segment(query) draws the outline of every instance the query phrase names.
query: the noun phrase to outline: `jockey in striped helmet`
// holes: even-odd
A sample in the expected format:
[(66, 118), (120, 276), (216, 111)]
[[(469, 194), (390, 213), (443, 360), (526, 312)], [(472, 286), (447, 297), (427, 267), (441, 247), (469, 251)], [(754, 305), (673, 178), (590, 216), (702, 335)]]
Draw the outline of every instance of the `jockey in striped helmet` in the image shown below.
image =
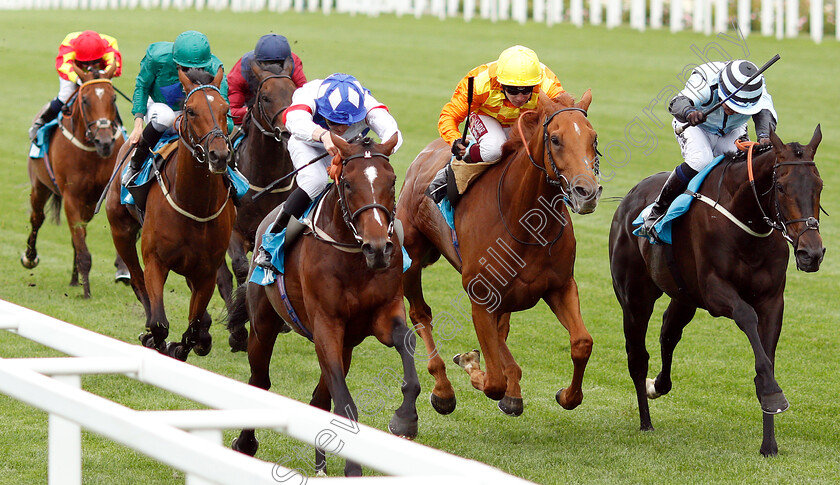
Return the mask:
[[(644, 223), (644, 231), (648, 232), (665, 213), (673, 200), (684, 191), (692, 177), (700, 172), (717, 156), (736, 151), (735, 142), (739, 139), (748, 139), (747, 123), (752, 117), (757, 138), (761, 145), (770, 145), (769, 134), (775, 129), (778, 118), (770, 95), (767, 91), (763, 74), (749, 80), (759, 70), (752, 62), (745, 60), (735, 60), (727, 62), (711, 62), (697, 67), (689, 78), (684, 89), (671, 100), (669, 111), (674, 116), (673, 125), (675, 129), (687, 123), (689, 127), (677, 136), (684, 161), (670, 174)], [(725, 99), (722, 107), (708, 114), (703, 111)]]
[[(288, 150), (295, 168), (299, 169), (321, 155), (338, 155), (339, 151), (332, 141), (331, 134), (349, 141), (359, 135), (363, 136), (372, 129), (383, 143), (395, 134), (399, 137), (394, 152), (402, 145), (402, 137), (397, 124), (385, 105), (377, 101), (365, 87), (352, 75), (337, 73), (322, 79), (317, 79), (306, 83), (293, 94), (291, 106), (282, 114), (283, 122), (292, 135), (288, 143)], [(299, 171), (296, 179), (298, 186), (289, 196), (271, 227), (269, 232), (279, 232), (286, 227), (291, 216), (299, 219), (310, 204), (325, 188), (328, 182), (327, 168), (331, 162), (327, 156)], [(255, 264), (271, 270), (271, 255), (260, 246), (255, 256)]]
[(81, 32), (74, 32), (67, 35), (59, 46), (59, 53), (56, 59), (56, 69), (59, 75), (59, 94), (44, 107), (36, 118), (29, 130), (30, 139), (34, 140), (40, 128), (57, 117), (58, 113), (75, 91), (80, 82), (75, 70), (76, 66), (84, 71), (98, 70), (107, 72), (113, 65), (115, 69), (113, 77), (121, 76), (122, 61), (117, 42), (114, 37), (88, 30)]

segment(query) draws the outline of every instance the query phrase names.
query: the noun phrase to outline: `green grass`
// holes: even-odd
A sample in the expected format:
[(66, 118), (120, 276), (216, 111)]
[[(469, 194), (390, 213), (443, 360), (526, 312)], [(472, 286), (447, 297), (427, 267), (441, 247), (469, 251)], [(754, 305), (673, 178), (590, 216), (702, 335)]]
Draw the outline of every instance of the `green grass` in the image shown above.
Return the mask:
[[(637, 115), (650, 128), (658, 146), (631, 146), (631, 159), (623, 166), (604, 160), (604, 198), (593, 216), (572, 216), (578, 241), (577, 276), (584, 319), (596, 342), (584, 382), (585, 399), (579, 409), (564, 412), (554, 401), (554, 393), (571, 380), (568, 335), (543, 304), (513, 317), (509, 346), (523, 369), (524, 414), (516, 419), (503, 416), (492, 402), (470, 387), (467, 375), (451, 364), (448, 372), (458, 395), (458, 409), (450, 416), (437, 416), (427, 401), (432, 382), (421, 360), (420, 434), (417, 441), (467, 458), (479, 460), (539, 483), (594, 483), (726, 482), (771, 483), (834, 482), (840, 480), (840, 411), (838, 276), (840, 265), (834, 253), (839, 232), (833, 217), (824, 217), (821, 232), (829, 250), (821, 271), (812, 275), (789, 270), (786, 317), (777, 355), (776, 377), (791, 402), (791, 409), (776, 419), (780, 455), (772, 460), (760, 458), (761, 415), (753, 387), (753, 358), (745, 338), (732, 322), (699, 312), (674, 356), (674, 390), (651, 404), (655, 432), (639, 433), (636, 403), (626, 368), (620, 309), (612, 293), (607, 256), (608, 226), (618, 198), (640, 179), (657, 171), (672, 169), (679, 161), (679, 151), (667, 127), (657, 128), (643, 112), (663, 90), (680, 84), (676, 76), (685, 64), (698, 62), (690, 47), (704, 48), (714, 40), (733, 56), (745, 56), (735, 45), (713, 37), (590, 27), (519, 25), (513, 23), (361, 16), (139, 10), (135, 11), (54, 11), (3, 12), (0, 34), (0, 162), (4, 175), (0, 185), (0, 297), (133, 344), (143, 325), (143, 311), (128, 288), (112, 284), (114, 252), (104, 215), (97, 216), (89, 227), (88, 241), (93, 255), (92, 300), (82, 301), (80, 288), (69, 288), (72, 252), (67, 226), (45, 224), (39, 238), (40, 267), (25, 271), (18, 262), (29, 230), (26, 128), (37, 109), (57, 92), (53, 58), (65, 32), (90, 28), (117, 36), (125, 59), (124, 75), (114, 83), (128, 94), (145, 48), (152, 41), (171, 40), (184, 29), (206, 32), (216, 54), (230, 67), (264, 33), (273, 30), (291, 38), (310, 79), (340, 71), (353, 73), (390, 109), (403, 131), (406, 143), (392, 159), (400, 178), (417, 152), (436, 136), (437, 115), (461, 76), (475, 65), (495, 58), (505, 47), (519, 43), (533, 48), (573, 94), (593, 90), (590, 118), (599, 135), (602, 149), (627, 140), (625, 129)], [(825, 136), (816, 159), (825, 183), (822, 204), (830, 214), (840, 214), (837, 67), (840, 45), (830, 39), (818, 46), (804, 38), (781, 42), (752, 35), (748, 40), (749, 58), (760, 65), (778, 51), (783, 58), (766, 75), (780, 118), (779, 132), (784, 141), (807, 141), (818, 121)], [(6, 397), (0, 397), (0, 484), (41, 483), (46, 481), (46, 415)], [(83, 436), (84, 483), (182, 483), (182, 474), (87, 432)], [(318, 378), (318, 368), (312, 345), (294, 334), (278, 338), (272, 365), (273, 390), (306, 402)], [(118, 376), (84, 377), (83, 387), (136, 409), (167, 409), (193, 405), (182, 399)], [(357, 349), (348, 382), (354, 394), (376, 389), (376, 377), (383, 367), (400, 368), (396, 352), (370, 340)], [(249, 375), (246, 355), (227, 352), (225, 329), (214, 324), (215, 350), (205, 358), (191, 357), (191, 363), (245, 382)], [(434, 310), (445, 311), (462, 291), (458, 275), (443, 263), (426, 271), (425, 292)], [(174, 336), (184, 332), (188, 292), (182, 278), (174, 274), (166, 285), (166, 302)], [(263, 431), (258, 457), (272, 462), (296, 455), (297, 442)], [(0, 349), (1, 357), (49, 356), (57, 353), (2, 331)], [(438, 342), (445, 357), (478, 346), (469, 321), (463, 321), (452, 339)], [(384, 430), (397, 397), (383, 395), (384, 410), (360, 417), (363, 422)], [(664, 300), (658, 304), (648, 338), (653, 376), (659, 366), (657, 333)], [(307, 470), (311, 465), (311, 447), (291, 465)], [(659, 101), (652, 112), (667, 124), (666, 101)], [(218, 320), (222, 301), (215, 297), (209, 312)], [(341, 461), (330, 458), (330, 474), (341, 473)], [(130, 106), (120, 100), (123, 118), (130, 118)]]

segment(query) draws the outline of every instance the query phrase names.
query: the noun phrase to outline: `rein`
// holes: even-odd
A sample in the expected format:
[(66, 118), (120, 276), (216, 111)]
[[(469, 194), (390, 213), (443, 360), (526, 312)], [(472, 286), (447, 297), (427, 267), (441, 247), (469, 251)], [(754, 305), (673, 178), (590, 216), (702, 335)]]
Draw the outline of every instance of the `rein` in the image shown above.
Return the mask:
[[(768, 191), (773, 191), (773, 204), (776, 211), (775, 218), (769, 217), (762, 206), (756, 187), (754, 176), (752, 161), (752, 151), (757, 142), (747, 142), (738, 144), (738, 148), (747, 151), (747, 160), (748, 176), (751, 188), (762, 215), (764, 222), (773, 230), (779, 230), (784, 238), (796, 249), (800, 238), (804, 233), (810, 230), (815, 230), (819, 233), (819, 220), (812, 216), (811, 217), (794, 219), (785, 219), (782, 214), (781, 206), (778, 199), (777, 177), (776, 170), (782, 166), (815, 166), (814, 160), (803, 160), (799, 161), (775, 163), (773, 167), (772, 178), (772, 185)], [(799, 222), (805, 223), (805, 228), (794, 238), (788, 233), (787, 226)]]

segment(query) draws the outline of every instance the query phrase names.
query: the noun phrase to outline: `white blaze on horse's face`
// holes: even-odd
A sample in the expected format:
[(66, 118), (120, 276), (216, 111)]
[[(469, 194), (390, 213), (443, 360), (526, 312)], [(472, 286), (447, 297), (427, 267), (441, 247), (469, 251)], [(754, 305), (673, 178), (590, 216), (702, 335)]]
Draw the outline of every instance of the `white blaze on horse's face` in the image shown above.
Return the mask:
[[(367, 179), (369, 183), (371, 188), (371, 192), (374, 196), (374, 200), (375, 198), (375, 192), (374, 183), (378, 175), (377, 168), (370, 166), (364, 169), (364, 174)], [(374, 216), (376, 220), (381, 225), (385, 225), (381, 218), (380, 214), (378, 210), (374, 210)], [(375, 199), (372, 203), (376, 203)]]
[(579, 125), (575, 122), (573, 122), (575, 130), (578, 135), (581, 135), (581, 131)]
[(95, 88), (94, 92), (99, 99), (102, 99), (104, 95), (104, 88)]
[(214, 96), (209, 94), (206, 95), (208, 99), (211, 103), (214, 102)]

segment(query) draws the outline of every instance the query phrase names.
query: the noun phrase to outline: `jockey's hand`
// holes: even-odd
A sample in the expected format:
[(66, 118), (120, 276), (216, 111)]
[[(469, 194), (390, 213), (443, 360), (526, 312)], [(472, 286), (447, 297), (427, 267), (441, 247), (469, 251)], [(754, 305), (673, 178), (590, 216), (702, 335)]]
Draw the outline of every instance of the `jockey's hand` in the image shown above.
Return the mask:
[(771, 145), (771, 143), (770, 139), (765, 137), (766, 138), (760, 138), (758, 141), (759, 145), (763, 146), (767, 146)]
[(324, 131), (321, 135), (319, 139), (324, 145), (324, 147), (329, 154), (334, 157), (339, 154), (339, 150), (332, 141), (332, 137), (330, 131)]
[(134, 126), (129, 136), (128, 140), (130, 144), (137, 144), (139, 141), (143, 131), (143, 120), (141, 117), (137, 117), (134, 122)]
[(689, 113), (686, 117), (686, 121), (692, 126), (696, 126), (704, 122), (707, 116), (700, 110), (696, 110)]
[(456, 156), (456, 158), (460, 160), (466, 155), (467, 145), (463, 139), (459, 138), (454, 140), (452, 144), (451, 149), (452, 154)]

